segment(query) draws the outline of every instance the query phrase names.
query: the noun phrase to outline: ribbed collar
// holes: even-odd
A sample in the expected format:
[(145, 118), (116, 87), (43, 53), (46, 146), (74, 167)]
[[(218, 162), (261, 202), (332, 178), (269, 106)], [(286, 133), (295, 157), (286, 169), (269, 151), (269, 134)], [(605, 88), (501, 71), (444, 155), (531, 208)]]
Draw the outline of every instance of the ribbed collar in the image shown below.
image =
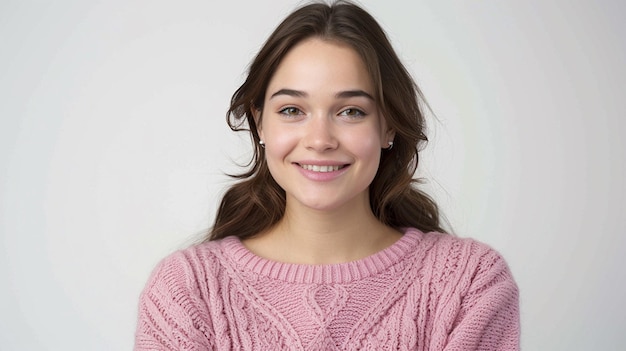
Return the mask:
[(359, 260), (339, 264), (317, 265), (296, 264), (279, 262), (260, 257), (248, 250), (237, 237), (231, 236), (223, 239), (221, 245), (225, 253), (239, 269), (271, 278), (293, 283), (318, 284), (345, 283), (375, 275), (383, 271), (402, 260), (408, 253), (414, 251), (422, 235), (419, 230), (410, 228), (404, 230), (404, 235), (392, 245), (374, 254)]

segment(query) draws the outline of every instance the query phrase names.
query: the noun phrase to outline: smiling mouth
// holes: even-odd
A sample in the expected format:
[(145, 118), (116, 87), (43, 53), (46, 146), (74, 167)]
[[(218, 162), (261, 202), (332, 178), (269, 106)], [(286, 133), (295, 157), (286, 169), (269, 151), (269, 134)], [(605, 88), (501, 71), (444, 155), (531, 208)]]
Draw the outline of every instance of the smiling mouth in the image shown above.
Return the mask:
[(348, 165), (314, 165), (298, 164), (300, 167), (306, 170), (323, 173), (337, 171), (347, 166)]

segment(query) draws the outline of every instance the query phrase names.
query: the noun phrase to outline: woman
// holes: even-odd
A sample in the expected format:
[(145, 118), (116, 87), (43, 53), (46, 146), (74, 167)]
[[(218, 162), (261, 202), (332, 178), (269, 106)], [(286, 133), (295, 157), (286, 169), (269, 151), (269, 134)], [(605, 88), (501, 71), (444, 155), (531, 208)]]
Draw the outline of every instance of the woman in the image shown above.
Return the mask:
[(141, 296), (135, 350), (151, 350), (514, 350), (519, 348), (518, 290), (505, 262), (494, 250), (469, 239), (460, 239), (443, 233), (436, 204), (414, 186), (413, 174), (417, 166), (419, 146), (425, 141), (421, 94), (394, 52), (382, 29), (368, 13), (351, 3), (339, 2), (332, 5), (311, 4), (294, 11), (275, 30), (252, 63), (247, 79), (233, 96), (227, 119), (233, 130), (248, 130), (256, 146), (250, 170), (238, 176), (242, 180), (230, 188), (223, 198), (213, 227), (205, 242), (174, 254), (159, 263)]

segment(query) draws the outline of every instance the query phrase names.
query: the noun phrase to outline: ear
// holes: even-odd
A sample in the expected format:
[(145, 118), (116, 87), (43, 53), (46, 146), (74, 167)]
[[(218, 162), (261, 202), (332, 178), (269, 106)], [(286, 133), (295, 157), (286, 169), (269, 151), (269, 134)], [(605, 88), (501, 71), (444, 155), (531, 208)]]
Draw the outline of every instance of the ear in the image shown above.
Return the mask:
[(395, 130), (389, 127), (386, 121), (386, 118), (382, 117), (381, 134), (382, 135), (381, 142), (381, 148), (386, 150), (389, 146), (389, 142), (393, 142), (396, 134)]
[(396, 133), (395, 130), (389, 129), (388, 130), (386, 134), (386, 142), (393, 142), (395, 138)]
[(251, 109), (254, 121), (260, 140), (264, 140), (262, 128), (262, 109), (255, 107), (257, 106), (252, 106)]

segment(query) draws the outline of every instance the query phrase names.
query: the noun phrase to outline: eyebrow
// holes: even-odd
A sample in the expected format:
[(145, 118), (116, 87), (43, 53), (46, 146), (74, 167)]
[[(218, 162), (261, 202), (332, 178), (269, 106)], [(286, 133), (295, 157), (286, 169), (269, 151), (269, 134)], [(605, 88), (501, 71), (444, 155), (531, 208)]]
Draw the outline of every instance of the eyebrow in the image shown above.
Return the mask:
[(344, 91), (340, 92), (335, 95), (336, 98), (343, 98), (360, 97), (364, 97), (374, 101), (374, 98), (368, 93), (362, 90), (347, 90), (349, 91)]
[[(362, 90), (352, 90), (342, 91), (335, 94), (335, 98), (343, 98), (360, 97), (364, 97), (369, 99), (373, 101), (375, 100), (370, 94)], [(292, 89), (281, 89), (271, 95), (270, 99), (280, 95), (285, 95), (295, 97), (305, 98), (309, 96), (306, 92)]]
[(285, 95), (295, 97), (308, 97), (308, 95), (306, 92), (290, 89), (281, 89), (271, 95), (270, 99), (280, 95)]

